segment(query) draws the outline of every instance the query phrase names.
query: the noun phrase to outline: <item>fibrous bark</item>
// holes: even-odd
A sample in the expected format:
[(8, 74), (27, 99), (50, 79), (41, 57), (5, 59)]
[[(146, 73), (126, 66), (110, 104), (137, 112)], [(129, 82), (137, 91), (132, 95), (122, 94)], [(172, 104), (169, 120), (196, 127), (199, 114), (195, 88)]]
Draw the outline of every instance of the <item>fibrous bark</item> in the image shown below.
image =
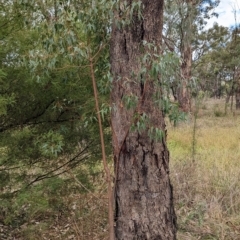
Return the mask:
[[(121, 25), (116, 21), (121, 21), (126, 15), (122, 6), (123, 0), (120, 0), (120, 6), (115, 12), (115, 21), (112, 27), (111, 46), (110, 50), (111, 58), (111, 68), (113, 79), (111, 96), (112, 106), (112, 113), (111, 117), (113, 137), (113, 142), (115, 166), (115, 239), (121, 240), (142, 239), (171, 240), (176, 239), (176, 217), (174, 211), (172, 189), (169, 177), (169, 155), (166, 143), (166, 137), (157, 142), (151, 139), (148, 134), (148, 130), (149, 126), (160, 129), (165, 132), (165, 125), (163, 113), (155, 103), (153, 97), (157, 90), (155, 81), (151, 78), (139, 80), (139, 73), (142, 66), (141, 61), (141, 56), (150, 50), (143, 45), (143, 41), (154, 44), (157, 48), (157, 53), (161, 55), (162, 29), (163, 0), (142, 0), (142, 4), (140, 18), (137, 10), (133, 13), (130, 24), (125, 25)], [(136, 116), (142, 116), (145, 113), (149, 119), (149, 125), (146, 124), (146, 129), (139, 131), (131, 131), (130, 128), (134, 123)], [(136, 106), (129, 109), (125, 106), (124, 97), (126, 96), (130, 97), (135, 95), (138, 100)], [(133, 1), (128, 0), (127, 5), (131, 7)]]

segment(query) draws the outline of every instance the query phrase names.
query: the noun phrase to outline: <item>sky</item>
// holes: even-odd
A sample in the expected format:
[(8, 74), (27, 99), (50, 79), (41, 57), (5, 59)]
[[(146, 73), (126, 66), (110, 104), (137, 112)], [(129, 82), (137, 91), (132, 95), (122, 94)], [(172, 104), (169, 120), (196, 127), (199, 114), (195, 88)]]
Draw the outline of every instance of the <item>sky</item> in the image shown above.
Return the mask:
[(240, 24), (240, 0), (220, 0), (220, 4), (219, 5), (216, 9), (215, 12), (219, 14), (218, 18), (214, 17), (213, 17), (208, 21), (207, 28), (209, 28), (213, 26), (214, 22), (217, 22), (218, 24), (226, 27), (235, 26), (235, 21), (234, 12), (236, 9), (236, 16), (237, 24)]

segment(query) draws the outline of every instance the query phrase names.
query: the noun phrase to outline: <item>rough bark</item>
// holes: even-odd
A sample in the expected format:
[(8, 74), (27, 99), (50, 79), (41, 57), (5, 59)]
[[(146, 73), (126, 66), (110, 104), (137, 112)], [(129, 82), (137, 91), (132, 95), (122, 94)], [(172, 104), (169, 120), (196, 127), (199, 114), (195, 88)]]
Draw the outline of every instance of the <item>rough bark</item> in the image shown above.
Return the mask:
[[(147, 128), (141, 132), (134, 131), (130, 131), (130, 127), (134, 122), (134, 116), (143, 114), (144, 113), (148, 115), (150, 125), (165, 131), (165, 124), (162, 111), (154, 104), (153, 96), (156, 91), (155, 84), (151, 78), (141, 81), (136, 77), (141, 67), (139, 59), (147, 50), (143, 45), (144, 40), (148, 42), (153, 43), (158, 47), (158, 53), (161, 54), (162, 30), (163, 0), (142, 0), (143, 7), (140, 20), (137, 13), (134, 14), (129, 25), (122, 27), (118, 27), (116, 21), (112, 27), (111, 46), (110, 50), (111, 58), (111, 68), (113, 76), (112, 93), (111, 91), (112, 111), (111, 119), (112, 125), (114, 154), (115, 166), (115, 197), (114, 201), (115, 209), (115, 239), (122, 240), (145, 240), (149, 239), (154, 240), (171, 240), (176, 239), (176, 217), (174, 211), (172, 189), (169, 177), (169, 155), (165, 139), (159, 142), (154, 141), (150, 139), (147, 133)], [(138, 102), (136, 108), (127, 109), (124, 105), (123, 96), (130, 96), (134, 95), (138, 97)], [(125, 13), (121, 7), (115, 11), (115, 20), (118, 22)], [(131, 6), (132, 0), (126, 2)], [(125, 1), (121, 0), (120, 6)]]

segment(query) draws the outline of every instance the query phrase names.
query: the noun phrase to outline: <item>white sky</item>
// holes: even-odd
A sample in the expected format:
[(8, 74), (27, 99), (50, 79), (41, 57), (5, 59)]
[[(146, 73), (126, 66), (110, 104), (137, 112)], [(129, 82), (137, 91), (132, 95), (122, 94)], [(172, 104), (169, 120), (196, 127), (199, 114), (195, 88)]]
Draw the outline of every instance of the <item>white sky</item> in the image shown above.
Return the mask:
[(234, 12), (236, 9), (236, 16), (237, 24), (240, 24), (240, 0), (220, 0), (220, 4), (219, 5), (216, 9), (215, 12), (219, 14), (218, 18), (214, 17), (213, 17), (208, 21), (207, 28), (212, 27), (213, 23), (216, 22), (220, 25), (227, 27), (233, 26), (235, 25), (235, 21)]

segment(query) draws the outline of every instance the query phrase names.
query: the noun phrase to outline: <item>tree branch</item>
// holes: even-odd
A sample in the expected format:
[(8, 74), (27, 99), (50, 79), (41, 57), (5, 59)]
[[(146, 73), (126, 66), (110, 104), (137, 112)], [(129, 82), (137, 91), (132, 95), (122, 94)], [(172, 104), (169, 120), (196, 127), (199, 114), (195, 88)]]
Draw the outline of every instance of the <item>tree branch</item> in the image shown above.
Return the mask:
[[(36, 182), (40, 181), (47, 178), (51, 178), (57, 176), (58, 176), (66, 172), (68, 170), (64, 170), (58, 173), (54, 174), (56, 172), (66, 166), (69, 165), (71, 170), (71, 168), (73, 168), (81, 161), (88, 158), (91, 155), (85, 156), (79, 160), (75, 162), (74, 161), (89, 148), (89, 145), (91, 144), (94, 142), (90, 142), (88, 146), (85, 147), (84, 149), (71, 159), (65, 163), (58, 167), (44, 174), (37, 177), (29, 183), (26, 187), (27, 188)], [(75, 163), (74, 164), (70, 166), (73, 162)], [(54, 175), (51, 175), (52, 174)]]

